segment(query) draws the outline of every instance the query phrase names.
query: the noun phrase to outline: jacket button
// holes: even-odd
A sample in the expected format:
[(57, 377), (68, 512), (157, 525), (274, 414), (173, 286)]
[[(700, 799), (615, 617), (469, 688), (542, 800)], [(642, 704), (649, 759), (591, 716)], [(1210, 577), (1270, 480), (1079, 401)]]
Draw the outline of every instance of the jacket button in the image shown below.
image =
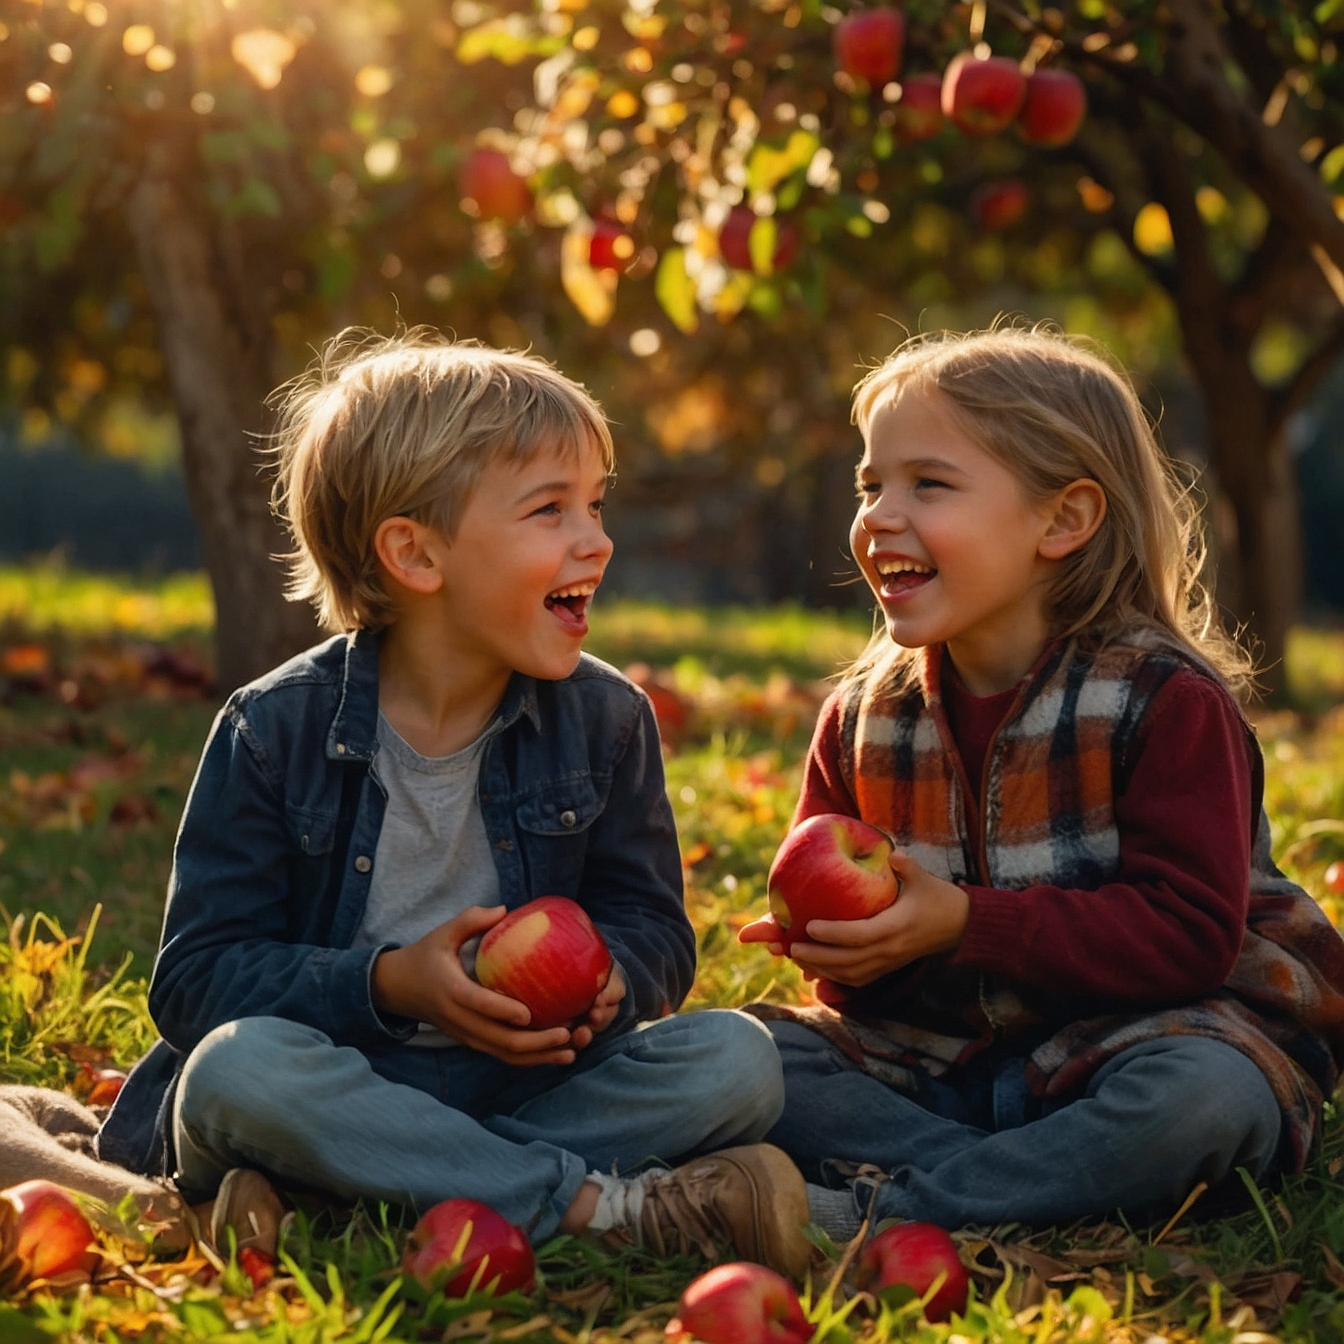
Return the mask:
[(336, 749), (337, 754), (343, 754), (346, 752), (346, 748), (345, 744), (337, 744)]
[(357, 872), (364, 874), (368, 873), (372, 867), (372, 861), (370, 857), (366, 855), (358, 855), (354, 861), (354, 866)]
[(566, 828), (571, 828), (577, 823), (577, 813), (573, 810), (568, 809), (560, 813), (559, 820), (561, 825)]

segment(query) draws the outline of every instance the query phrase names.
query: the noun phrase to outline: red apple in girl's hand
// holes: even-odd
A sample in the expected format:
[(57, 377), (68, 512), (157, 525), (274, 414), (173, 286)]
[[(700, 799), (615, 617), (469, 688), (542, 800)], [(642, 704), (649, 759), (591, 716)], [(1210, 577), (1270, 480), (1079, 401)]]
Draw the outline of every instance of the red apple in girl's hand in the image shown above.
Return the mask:
[(69, 1191), (45, 1179), (34, 1179), (9, 1187), (0, 1193), (18, 1212), (17, 1256), (25, 1271), (25, 1280), (51, 1277), (73, 1269), (88, 1268), (91, 1262), (88, 1252), (94, 1240), (93, 1230)]
[(989, 135), (1003, 130), (1012, 122), (1022, 105), (1026, 92), (1026, 80), (1016, 62), (1008, 58), (992, 56), (978, 59), (972, 52), (961, 52), (951, 61), (944, 75), (941, 95), (943, 112), (963, 132), (970, 135)]
[(934, 72), (924, 72), (908, 76), (901, 84), (901, 97), (891, 110), (894, 120), (893, 125), (897, 138), (904, 143), (913, 143), (927, 139), (939, 133), (945, 124), (941, 104), (942, 76)]
[(805, 940), (808, 922), (814, 919), (854, 920), (871, 917), (892, 904), (898, 895), (899, 882), (888, 861), (894, 847), (891, 838), (883, 831), (857, 818), (841, 814), (821, 814), (807, 818), (788, 834), (776, 855), (768, 877), (768, 902), (787, 952), (795, 940)]
[(709, 1344), (807, 1344), (815, 1330), (806, 1319), (793, 1286), (779, 1274), (756, 1263), (733, 1263), (714, 1268), (693, 1281), (682, 1294), (676, 1315), (666, 1326), (666, 1336), (673, 1341), (690, 1338)]
[(1017, 118), (1018, 131), (1025, 142), (1050, 147), (1059, 147), (1072, 140), (1082, 122), (1086, 108), (1086, 92), (1080, 79), (1069, 71), (1053, 69), (1036, 70), (1027, 80), (1025, 99)]
[(1324, 872), (1323, 881), (1326, 890), (1332, 894), (1344, 894), (1344, 862), (1336, 861), (1328, 866)]
[(880, 89), (895, 77), (900, 68), (903, 53), (905, 24), (902, 12), (891, 8), (875, 8), (870, 10), (858, 10), (844, 18), (836, 27), (833, 40), (834, 51), (838, 64), (851, 77), (865, 80), (873, 89)]
[(859, 1270), (873, 1279), (878, 1290), (899, 1285), (907, 1286), (921, 1299), (941, 1275), (945, 1276), (942, 1284), (924, 1308), (929, 1321), (946, 1321), (952, 1313), (964, 1311), (968, 1294), (969, 1276), (958, 1255), (955, 1244), (945, 1230), (931, 1223), (911, 1222), (891, 1226), (871, 1239), (860, 1253)]
[(531, 1011), (530, 1027), (542, 1029), (563, 1025), (586, 1013), (610, 978), (612, 962), (607, 945), (585, 911), (574, 900), (548, 895), (518, 907), (485, 933), (476, 956), (476, 979), (487, 988), (521, 1001)]
[(463, 1297), (474, 1286), (479, 1291), (506, 1293), (517, 1289), (530, 1290), (535, 1278), (535, 1258), (525, 1234), (488, 1206), (470, 1199), (449, 1199), (433, 1206), (420, 1218), (409, 1236), (402, 1259), (402, 1269), (427, 1289), (441, 1288), (446, 1296)]

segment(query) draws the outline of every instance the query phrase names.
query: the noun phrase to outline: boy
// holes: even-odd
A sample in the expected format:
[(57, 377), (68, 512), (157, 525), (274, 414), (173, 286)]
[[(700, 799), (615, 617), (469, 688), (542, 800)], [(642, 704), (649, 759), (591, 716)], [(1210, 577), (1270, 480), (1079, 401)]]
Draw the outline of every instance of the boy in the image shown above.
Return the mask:
[[(541, 1241), (559, 1231), (620, 1229), (658, 1251), (733, 1252), (798, 1274), (807, 1260), (803, 1179), (779, 1150), (757, 1143), (782, 1110), (782, 1074), (770, 1036), (747, 1015), (718, 1011), (671, 1017), (693, 980), (695, 944), (682, 904), (680, 859), (648, 700), (616, 671), (581, 653), (589, 605), (612, 553), (599, 516), (614, 454), (605, 417), (585, 392), (542, 361), (413, 332), (396, 339), (337, 338), (315, 370), (286, 389), (279, 433), (277, 499), (294, 537), (291, 597), (314, 601), (325, 624), (345, 632), (232, 695), (215, 723), (183, 816), (149, 1005), (164, 1039), (133, 1074), (101, 1136), (101, 1153), (138, 1169), (169, 1171), (192, 1199), (219, 1191), (215, 1218), (273, 1245), (274, 1206), (259, 1171), (285, 1184), (424, 1207), (447, 1197), (479, 1198)], [(609, 943), (616, 967), (585, 1022), (534, 1030), (524, 1005), (475, 983), (468, 971), (475, 941), (510, 909), (541, 895), (567, 895), (585, 907)], [(710, 1153), (671, 1171), (620, 1177), (650, 1159), (675, 1161)]]

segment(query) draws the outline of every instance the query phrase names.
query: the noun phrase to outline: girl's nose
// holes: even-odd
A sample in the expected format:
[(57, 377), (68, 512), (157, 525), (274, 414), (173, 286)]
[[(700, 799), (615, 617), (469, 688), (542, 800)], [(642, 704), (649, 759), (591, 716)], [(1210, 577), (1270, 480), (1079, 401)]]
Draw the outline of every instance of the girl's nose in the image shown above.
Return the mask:
[(908, 521), (899, 509), (885, 508), (880, 504), (864, 512), (860, 518), (860, 525), (868, 535), (875, 536), (881, 533), (899, 532), (905, 530)]

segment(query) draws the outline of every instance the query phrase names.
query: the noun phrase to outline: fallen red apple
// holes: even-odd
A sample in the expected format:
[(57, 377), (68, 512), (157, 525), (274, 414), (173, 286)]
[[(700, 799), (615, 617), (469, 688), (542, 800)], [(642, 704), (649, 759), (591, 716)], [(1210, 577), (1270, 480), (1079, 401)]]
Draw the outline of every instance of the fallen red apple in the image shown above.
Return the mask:
[(783, 1276), (759, 1264), (742, 1262), (718, 1266), (695, 1279), (682, 1294), (676, 1314), (664, 1329), (670, 1340), (692, 1338), (707, 1344), (807, 1344), (815, 1330), (807, 1320), (793, 1286)]
[(83, 1096), (84, 1103), (91, 1106), (109, 1106), (114, 1102), (126, 1080), (127, 1074), (120, 1070), (105, 1068), (96, 1068), (86, 1062), (80, 1065), (83, 1081), (88, 1090)]
[(964, 133), (977, 136), (993, 134), (1003, 130), (1013, 121), (1022, 105), (1026, 91), (1026, 80), (1016, 62), (1006, 57), (977, 57), (971, 52), (960, 52), (950, 63), (943, 77), (941, 103), (944, 114)]
[(860, 1254), (859, 1268), (878, 1291), (903, 1284), (922, 1298), (941, 1275), (944, 1281), (924, 1308), (928, 1321), (945, 1321), (955, 1312), (963, 1311), (967, 1302), (969, 1275), (958, 1255), (955, 1243), (944, 1229), (931, 1223), (911, 1222), (894, 1225), (879, 1233), (869, 1241)]
[(622, 224), (612, 219), (600, 218), (595, 221), (589, 249), (589, 264), (595, 269), (622, 270), (629, 264), (635, 253), (634, 240)]
[(533, 205), (532, 193), (525, 180), (514, 173), (507, 155), (498, 150), (487, 147), (476, 147), (463, 161), (459, 178), (460, 193), (464, 208), (476, 217), (487, 220), (497, 220), (507, 226), (517, 223), (531, 212)]
[(402, 1269), (428, 1290), (441, 1289), (446, 1296), (462, 1297), (472, 1289), (500, 1294), (516, 1290), (530, 1290), (535, 1280), (535, 1257), (525, 1234), (490, 1207), (471, 1199), (449, 1199), (432, 1206), (417, 1222), (408, 1239), (402, 1258)]
[(895, 78), (900, 69), (903, 53), (905, 29), (904, 17), (898, 9), (883, 7), (856, 11), (843, 19), (836, 27), (833, 38), (834, 53), (840, 68), (852, 78), (865, 80), (872, 89), (879, 89)]
[(768, 900), (787, 952), (794, 941), (806, 939), (806, 927), (812, 919), (856, 920), (870, 917), (891, 905), (898, 895), (899, 882), (888, 861), (894, 847), (891, 837), (875, 826), (845, 814), (821, 814), (805, 819), (787, 835), (772, 863), (768, 879)]
[(1326, 890), (1332, 894), (1344, 894), (1344, 862), (1336, 861), (1329, 865), (1324, 872), (1323, 883)]
[(25, 1271), (25, 1280), (52, 1277), (71, 1270), (90, 1267), (92, 1262), (89, 1250), (94, 1241), (93, 1229), (69, 1191), (45, 1179), (32, 1179), (0, 1191), (0, 1195), (14, 1206), (19, 1215), (16, 1254)]
[(898, 139), (904, 143), (913, 143), (930, 138), (941, 131), (945, 123), (941, 105), (942, 76), (935, 72), (923, 72), (907, 77), (901, 84), (901, 97), (891, 110), (893, 118), (893, 128)]
[(1059, 147), (1072, 140), (1081, 124), (1086, 111), (1086, 92), (1081, 80), (1070, 71), (1055, 69), (1036, 70), (1027, 80), (1025, 97), (1017, 118), (1018, 131), (1025, 142), (1048, 147)]
[(563, 1025), (586, 1013), (610, 977), (612, 962), (605, 940), (580, 905), (564, 897), (544, 896), (513, 910), (483, 936), (475, 961), (476, 978), (483, 986), (523, 1002), (532, 1013), (530, 1027), (541, 1029)]
[[(737, 270), (756, 271), (750, 249), (750, 235), (759, 217), (748, 206), (737, 206), (731, 210), (721, 227), (718, 240), (720, 253), (726, 265)], [(799, 243), (798, 231), (787, 218), (776, 218), (776, 240), (769, 270), (776, 272), (787, 268), (796, 259)]]
[(272, 1280), (275, 1274), (276, 1258), (264, 1251), (250, 1246), (240, 1248), (237, 1254), (237, 1262), (240, 1269), (250, 1281), (254, 1291), (258, 1291)]
[(1018, 222), (1025, 216), (1030, 204), (1030, 193), (1028, 188), (1020, 179), (1005, 179), (984, 184), (975, 190), (971, 198), (971, 211), (977, 223), (982, 230), (991, 232), (1003, 230)]

